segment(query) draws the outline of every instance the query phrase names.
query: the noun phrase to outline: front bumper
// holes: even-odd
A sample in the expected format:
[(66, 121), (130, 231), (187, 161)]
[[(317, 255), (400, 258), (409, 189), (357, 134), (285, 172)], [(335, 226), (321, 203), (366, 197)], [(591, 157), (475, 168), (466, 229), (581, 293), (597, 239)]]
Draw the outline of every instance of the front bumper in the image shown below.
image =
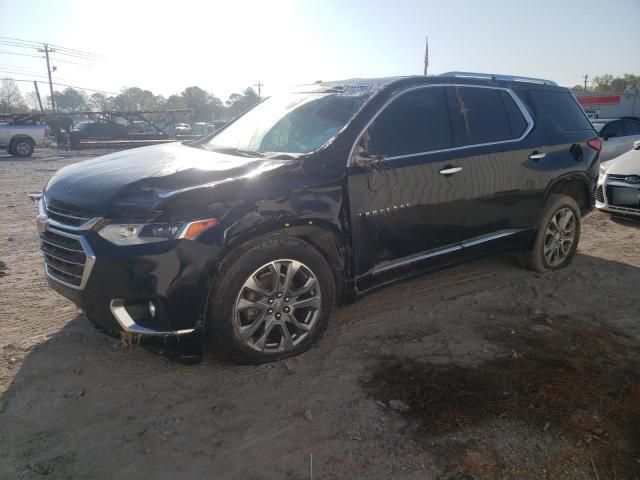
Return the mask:
[[(50, 285), (54, 290), (77, 304), (98, 327), (110, 333), (127, 332), (140, 335), (171, 336), (190, 334), (199, 328), (208, 293), (209, 279), (213, 271), (220, 248), (189, 240), (179, 240), (121, 247), (115, 246), (97, 234), (92, 228), (86, 229), (61, 225), (47, 217), (41, 206), (38, 218), (41, 245), (49, 239), (50, 245), (43, 245), (45, 264), (45, 274)], [(67, 261), (71, 263), (65, 251), (59, 256), (50, 244), (65, 245), (59, 248), (82, 246), (86, 260), (81, 266), (82, 252), (72, 253), (79, 256), (72, 258), (78, 265), (67, 273)], [(155, 315), (150, 314), (149, 302), (153, 303)], [(57, 243), (58, 238), (77, 243)]]
[[(625, 180), (626, 176), (615, 176), (605, 175), (604, 179), (598, 182), (595, 194), (595, 205), (597, 209), (611, 213), (623, 215), (637, 216), (640, 217), (640, 184), (633, 184), (629, 183)], [(618, 203), (613, 195), (614, 189), (623, 189), (631, 195), (635, 195), (637, 200), (635, 204), (630, 202), (622, 204)]]

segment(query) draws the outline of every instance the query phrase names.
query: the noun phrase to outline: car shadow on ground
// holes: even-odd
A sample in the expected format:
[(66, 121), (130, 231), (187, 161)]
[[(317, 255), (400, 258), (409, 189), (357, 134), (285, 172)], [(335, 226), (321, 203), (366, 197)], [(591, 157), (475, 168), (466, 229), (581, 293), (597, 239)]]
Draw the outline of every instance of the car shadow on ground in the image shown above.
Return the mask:
[(317, 478), (389, 478), (404, 471), (404, 478), (452, 478), (461, 473), (484, 478), (539, 478), (542, 467), (551, 478), (579, 478), (597, 471), (596, 478), (634, 478), (640, 475), (640, 326), (637, 321), (637, 296), (629, 295), (629, 285), (640, 285), (640, 268), (579, 254), (570, 269), (541, 275), (515, 268), (511, 255), (487, 259), (386, 288), (336, 312), (326, 335), (307, 354), (266, 366), (240, 366), (207, 358), (198, 365), (186, 366), (98, 333), (81, 314), (21, 357), (12, 364), (13, 381), (3, 397), (0, 418), (0, 478), (79, 478), (174, 478), (179, 475), (224, 478), (308, 478), (309, 456), (313, 455)]
[(612, 215), (611, 218), (612, 221), (623, 226), (631, 228), (640, 229), (640, 217), (624, 216)]

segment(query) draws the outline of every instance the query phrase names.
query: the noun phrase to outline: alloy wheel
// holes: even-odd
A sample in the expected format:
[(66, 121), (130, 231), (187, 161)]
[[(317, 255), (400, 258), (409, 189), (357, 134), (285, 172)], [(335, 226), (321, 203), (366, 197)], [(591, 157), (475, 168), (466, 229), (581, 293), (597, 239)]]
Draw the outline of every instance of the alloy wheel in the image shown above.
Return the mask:
[(16, 149), (17, 153), (21, 155), (28, 155), (31, 149), (30, 145), (26, 142), (20, 142), (16, 144)]
[(247, 346), (262, 353), (275, 354), (290, 351), (307, 337), (317, 324), (321, 311), (321, 295), (320, 286), (316, 276), (309, 267), (299, 261), (288, 259), (280, 259), (264, 265), (255, 271), (244, 283), (237, 298), (233, 313), (234, 325), (238, 338)]
[(574, 212), (569, 208), (565, 207), (558, 210), (552, 217), (547, 226), (544, 239), (544, 255), (547, 262), (551, 267), (555, 267), (561, 264), (567, 257), (571, 251), (575, 241), (576, 231), (576, 220)]

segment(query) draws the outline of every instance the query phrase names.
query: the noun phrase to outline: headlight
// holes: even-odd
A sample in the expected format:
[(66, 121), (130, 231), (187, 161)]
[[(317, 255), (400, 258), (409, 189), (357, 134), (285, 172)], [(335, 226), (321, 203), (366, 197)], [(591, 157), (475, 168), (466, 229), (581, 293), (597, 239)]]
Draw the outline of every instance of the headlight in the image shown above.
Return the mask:
[(218, 224), (218, 219), (207, 219), (192, 222), (172, 224), (163, 223), (141, 224), (107, 224), (98, 231), (99, 235), (113, 244), (121, 246), (153, 243), (176, 239), (195, 239), (201, 232)]

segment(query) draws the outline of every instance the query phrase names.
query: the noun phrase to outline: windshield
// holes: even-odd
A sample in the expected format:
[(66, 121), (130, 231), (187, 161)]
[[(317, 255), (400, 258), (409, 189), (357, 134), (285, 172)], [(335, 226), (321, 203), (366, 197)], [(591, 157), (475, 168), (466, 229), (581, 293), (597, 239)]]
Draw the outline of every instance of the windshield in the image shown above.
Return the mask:
[(347, 123), (362, 106), (371, 92), (333, 92), (326, 93), (295, 93), (269, 98), (262, 102), (212, 138), (205, 146), (208, 150), (225, 149), (235, 149), (245, 151), (262, 152), (308, 153), (318, 148), (334, 137)]
[(605, 122), (592, 122), (592, 124), (595, 129), (598, 133), (600, 133), (602, 129), (606, 124)]

